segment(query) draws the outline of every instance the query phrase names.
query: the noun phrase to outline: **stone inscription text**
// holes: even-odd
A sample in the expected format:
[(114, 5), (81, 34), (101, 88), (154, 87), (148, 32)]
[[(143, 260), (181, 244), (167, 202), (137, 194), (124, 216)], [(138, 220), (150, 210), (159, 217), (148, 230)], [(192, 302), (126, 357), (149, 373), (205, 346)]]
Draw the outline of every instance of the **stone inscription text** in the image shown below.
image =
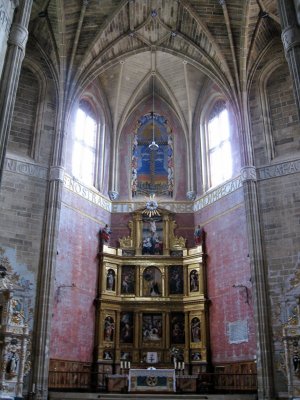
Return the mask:
[(258, 179), (268, 179), (281, 176), (295, 173), (300, 172), (300, 160), (296, 160), (294, 161), (286, 162), (279, 164), (274, 165), (261, 168), (258, 168)]
[(111, 212), (111, 202), (93, 191), (89, 189), (72, 178), (66, 174), (64, 176), (64, 185), (67, 189), (88, 200), (92, 203), (106, 210), (107, 211)]
[(4, 166), (4, 170), (11, 172), (19, 173), (25, 175), (42, 179), (47, 179), (48, 175), (48, 170), (47, 168), (28, 163), (15, 160), (7, 158), (5, 161)]
[(225, 196), (233, 192), (242, 187), (242, 181), (241, 176), (230, 181), (225, 184), (214, 190), (210, 193), (195, 201), (194, 207), (194, 211), (198, 211), (220, 199)]

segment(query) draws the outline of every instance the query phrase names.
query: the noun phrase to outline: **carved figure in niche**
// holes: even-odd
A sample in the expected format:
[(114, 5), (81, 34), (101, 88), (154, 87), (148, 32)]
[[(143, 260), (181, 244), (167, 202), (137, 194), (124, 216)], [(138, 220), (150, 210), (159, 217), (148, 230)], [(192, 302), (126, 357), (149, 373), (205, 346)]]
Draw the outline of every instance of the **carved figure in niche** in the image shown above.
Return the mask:
[(113, 269), (109, 269), (107, 273), (106, 284), (106, 289), (109, 290), (114, 291), (115, 289), (115, 271)]
[(161, 273), (158, 268), (154, 267), (150, 267), (146, 268), (143, 274), (143, 295), (146, 296), (151, 296), (153, 297), (162, 295), (161, 294)]
[(158, 218), (157, 220), (153, 219), (146, 219), (145, 222), (143, 232), (143, 241), (142, 254), (148, 254), (152, 255), (157, 254), (163, 254), (163, 245), (160, 234), (161, 235), (163, 231), (162, 225), (162, 221)]
[(111, 229), (109, 227), (107, 223), (104, 228), (101, 230), (100, 231), (101, 238), (104, 242), (108, 242), (110, 238), (111, 233)]
[(193, 269), (190, 274), (190, 292), (198, 292), (199, 288), (199, 275), (197, 270)]
[(294, 372), (298, 372), (300, 360), (298, 354), (296, 354), (293, 356), (293, 360)]
[(196, 270), (192, 270), (190, 274), (190, 292), (195, 292), (199, 291), (199, 276), (197, 271)]
[(184, 314), (182, 313), (172, 313), (171, 318), (171, 342), (174, 344), (184, 344), (185, 340), (184, 321)]
[(20, 300), (20, 299), (13, 298), (11, 304), (11, 322), (14, 324), (19, 325), (23, 323), (24, 321), (24, 313), (22, 309), (22, 304)]
[(18, 368), (19, 362), (19, 357), (17, 353), (12, 351), (9, 353), (8, 354), (7, 359), (8, 359), (6, 367), (6, 373), (7, 373), (11, 375), (17, 375)]
[(150, 230), (152, 238), (155, 234), (156, 232), (156, 225), (155, 220), (150, 220), (149, 222), (150, 226)]
[(105, 318), (104, 329), (104, 340), (107, 341), (113, 341), (114, 335), (114, 331), (115, 327), (114, 320), (112, 317), (109, 316)]
[(124, 294), (134, 294), (135, 290), (135, 267), (133, 266), (124, 266), (122, 267), (121, 284), (121, 293)]
[(143, 317), (143, 321), (142, 330), (143, 341), (156, 341), (161, 340), (162, 336), (162, 315), (160, 314), (149, 314), (145, 315), (144, 313)]
[(192, 352), (191, 360), (194, 361), (200, 361), (201, 359), (201, 353), (199, 352), (194, 352), (193, 354)]
[(181, 266), (171, 266), (170, 268), (169, 281), (169, 293), (172, 294), (182, 294), (183, 292), (183, 271)]
[(121, 315), (120, 328), (120, 341), (124, 343), (132, 343), (133, 341), (133, 314), (130, 312), (126, 313), (122, 313)]
[(112, 353), (109, 351), (104, 351), (103, 355), (103, 359), (106, 360), (112, 360), (113, 356), (112, 358)]
[(194, 235), (194, 241), (196, 246), (199, 245), (201, 245), (203, 241), (203, 238), (204, 232), (200, 225), (199, 225), (195, 228)]
[(128, 352), (126, 352), (122, 351), (121, 353), (120, 360), (124, 360), (131, 361), (131, 354)]
[(200, 319), (196, 317), (194, 317), (191, 322), (191, 341), (195, 343), (196, 342), (200, 342), (201, 340), (201, 332)]

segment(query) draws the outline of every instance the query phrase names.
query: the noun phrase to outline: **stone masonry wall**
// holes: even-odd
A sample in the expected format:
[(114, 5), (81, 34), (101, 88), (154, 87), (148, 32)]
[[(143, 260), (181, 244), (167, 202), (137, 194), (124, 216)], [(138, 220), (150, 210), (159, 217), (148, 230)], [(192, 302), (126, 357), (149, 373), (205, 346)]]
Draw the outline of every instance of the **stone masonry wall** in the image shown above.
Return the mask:
[[(271, 311), (270, 318), (273, 334), (273, 342), (275, 358), (275, 365), (279, 378), (284, 372), (283, 366), (284, 360), (284, 352), (282, 340), (282, 326), (291, 315), (288, 310), (292, 307), (289, 303), (289, 294), (293, 289), (293, 282), (300, 267), (300, 231), (299, 227), (300, 181), (300, 173), (289, 175), (261, 181), (259, 184), (259, 194), (263, 237), (266, 263), (268, 274), (269, 291)], [(281, 379), (277, 378), (276, 382), (279, 383)]]
[(8, 150), (23, 156), (29, 156), (31, 149), (35, 124), (35, 117), (37, 112), (38, 90), (39, 92), (38, 83), (35, 76), (29, 69), (23, 68), (20, 78), (14, 111), (14, 113), (9, 141)]
[(254, 322), (250, 268), (249, 262), (245, 211), (243, 201), (243, 191), (239, 189), (205, 208), (195, 215), (195, 224), (199, 224), (204, 228), (206, 235), (207, 271), (207, 283), (209, 304), (210, 333), (212, 357), (213, 364), (218, 364), (226, 362), (253, 361), (256, 355), (256, 343)]
[(269, 107), (271, 128), (275, 149), (275, 156), (289, 155), (289, 152), (293, 152), (299, 148), (299, 140), (300, 136), (299, 121), (297, 110), (293, 94), (292, 84), (287, 64), (284, 64), (280, 66), (273, 72), (268, 80), (266, 89)]

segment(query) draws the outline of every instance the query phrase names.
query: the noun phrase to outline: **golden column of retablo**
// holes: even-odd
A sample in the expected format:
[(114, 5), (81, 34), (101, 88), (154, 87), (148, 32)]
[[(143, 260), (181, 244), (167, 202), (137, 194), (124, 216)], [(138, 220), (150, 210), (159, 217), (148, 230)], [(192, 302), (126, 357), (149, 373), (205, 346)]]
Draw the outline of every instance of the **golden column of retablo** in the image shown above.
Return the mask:
[(142, 240), (142, 216), (139, 214), (138, 214), (134, 216), (134, 217), (136, 228), (135, 233), (136, 231), (135, 244), (135, 254), (137, 255), (141, 255), (142, 253), (142, 248), (141, 244)]
[(164, 231), (164, 242), (163, 255), (169, 255), (170, 249), (169, 226), (169, 217), (168, 215), (164, 215), (163, 217)]

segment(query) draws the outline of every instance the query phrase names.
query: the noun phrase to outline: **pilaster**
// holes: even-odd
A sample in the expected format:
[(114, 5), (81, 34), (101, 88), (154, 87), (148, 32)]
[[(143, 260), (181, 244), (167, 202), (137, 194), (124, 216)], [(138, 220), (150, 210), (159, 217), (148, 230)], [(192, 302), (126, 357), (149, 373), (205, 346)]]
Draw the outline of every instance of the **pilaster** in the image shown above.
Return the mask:
[(64, 171), (62, 167), (54, 166), (50, 168), (49, 177), (49, 183), (47, 209), (45, 216), (45, 226), (43, 236), (45, 239), (42, 245), (41, 258), (39, 268), (37, 300), (36, 301), (37, 306), (36, 308), (34, 332), (33, 343), (33, 359), (31, 384), (32, 390), (32, 399), (47, 400), (48, 396), (49, 349), (52, 314), (52, 305), (54, 286), (54, 282), (56, 263), (56, 255), (58, 232), (61, 204), (61, 196), (63, 188), (63, 183)]
[(2, 178), (4, 161), (8, 138), (10, 130), (15, 100), (18, 85), (22, 62), (25, 55), (25, 51), (28, 35), (28, 27), (33, 0), (21, 0), (9, 34), (5, 65), (0, 86), (0, 184)]
[(260, 219), (259, 204), (257, 192), (256, 171), (254, 166), (245, 166), (241, 171), (245, 203), (248, 232), (249, 252), (252, 282), (253, 287), (254, 309), (257, 339), (257, 365), (258, 387), (258, 400), (270, 400), (274, 398), (274, 387), (272, 342), (270, 324), (270, 311), (268, 291), (267, 272), (267, 268), (264, 255), (263, 240), (260, 225)]

